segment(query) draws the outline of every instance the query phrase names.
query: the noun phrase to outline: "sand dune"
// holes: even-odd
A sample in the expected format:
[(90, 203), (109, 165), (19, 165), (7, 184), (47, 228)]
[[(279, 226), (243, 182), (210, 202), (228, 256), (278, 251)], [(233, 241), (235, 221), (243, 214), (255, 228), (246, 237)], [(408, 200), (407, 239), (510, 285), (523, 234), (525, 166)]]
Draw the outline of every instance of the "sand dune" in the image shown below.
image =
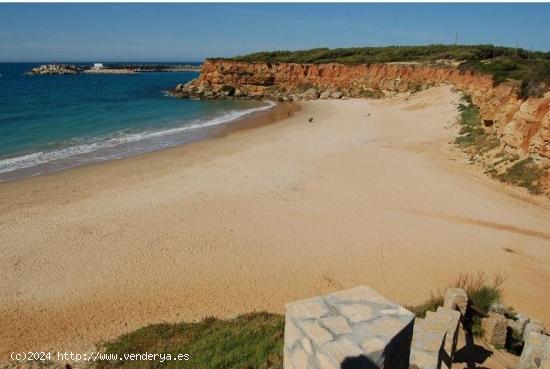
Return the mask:
[[(270, 125), (151, 154), (0, 185), (0, 353), (3, 357), (14, 349), (44, 349), (79, 350), (151, 322), (199, 319), (207, 315), (228, 316), (253, 310), (284, 311), (285, 302), (360, 284), (368, 284), (384, 295), (402, 303), (420, 303), (431, 291), (452, 281), (460, 272), (506, 272), (505, 299), (518, 310), (550, 323), (550, 208), (547, 202), (491, 181), (466, 163), (466, 158), (448, 144), (455, 135), (456, 95), (446, 86), (404, 97), (378, 101), (356, 100), (307, 102), (293, 118)], [(309, 115), (315, 118), (313, 123), (306, 123)]]

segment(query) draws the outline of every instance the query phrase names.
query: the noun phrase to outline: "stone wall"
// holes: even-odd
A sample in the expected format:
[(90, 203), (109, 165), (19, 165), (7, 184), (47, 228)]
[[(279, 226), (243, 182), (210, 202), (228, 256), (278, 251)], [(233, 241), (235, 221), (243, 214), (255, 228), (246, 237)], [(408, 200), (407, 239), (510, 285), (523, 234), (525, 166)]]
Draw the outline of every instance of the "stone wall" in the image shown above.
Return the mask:
[[(287, 305), (285, 321), (283, 369), (294, 369), (450, 369), (453, 364), (462, 322), (472, 319), (473, 314), (480, 314), (470, 306), (465, 290), (454, 288), (447, 290), (444, 304), (435, 311), (428, 311), (424, 318), (415, 318), (411, 312), (380, 295), (369, 287), (362, 286), (326, 295), (293, 302)], [(550, 337), (544, 334), (544, 327), (536, 321), (525, 327), (525, 343), (518, 369), (550, 369)], [(489, 313), (482, 321), (485, 345), (493, 350), (504, 349), (516, 325), (523, 328), (530, 319), (519, 314), (513, 319), (506, 318), (503, 313), (497, 312), (502, 307), (498, 304), (491, 307)], [(464, 331), (467, 336), (470, 329), (467, 323)], [(521, 337), (520, 332), (515, 332), (515, 337)], [(471, 347), (465, 351), (473, 352)]]

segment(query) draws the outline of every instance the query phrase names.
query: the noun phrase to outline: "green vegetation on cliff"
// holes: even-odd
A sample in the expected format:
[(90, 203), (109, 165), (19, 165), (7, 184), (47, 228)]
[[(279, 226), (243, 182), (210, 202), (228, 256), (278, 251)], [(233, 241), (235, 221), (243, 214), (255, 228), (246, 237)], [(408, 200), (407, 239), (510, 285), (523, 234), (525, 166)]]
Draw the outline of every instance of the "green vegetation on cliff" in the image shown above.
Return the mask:
[(541, 167), (536, 164), (533, 158), (529, 156), (519, 161), (519, 156), (510, 154), (503, 151), (495, 151), (501, 144), (499, 138), (488, 130), (484, 129), (480, 112), (478, 107), (473, 104), (469, 96), (464, 96), (458, 107), (460, 128), (459, 135), (454, 141), (462, 150), (470, 155), (470, 159), (474, 161), (488, 153), (493, 153), (494, 159), (491, 163), (484, 162), (486, 169), (486, 173), (503, 182), (526, 188), (531, 194), (541, 194), (543, 190), (541, 182), (545, 172)]
[(543, 191), (541, 183), (541, 180), (544, 174), (544, 170), (537, 165), (531, 157), (524, 158), (526, 159), (518, 161), (511, 166), (503, 173), (499, 174), (497, 178), (503, 182), (510, 183), (519, 186), (527, 188), (528, 191), (533, 194), (541, 194)]
[(307, 50), (260, 52), (226, 59), (230, 60), (250, 62), (313, 63), (328, 63), (333, 62), (347, 64), (380, 63), (393, 62), (422, 61), (451, 60), (464, 61), (478, 61), (505, 58), (524, 60), (545, 60), (550, 61), (550, 52), (533, 52), (522, 49), (489, 45), (440, 45), (412, 46), (396, 46), (349, 48), (339, 48), (335, 49), (321, 48)]
[(211, 59), (215, 60), (227, 60), (248, 62), (287, 63), (305, 63), (320, 64), (324, 63), (359, 64), (367, 64), (397, 62), (420, 62), (429, 63), (443, 60), (460, 62), (459, 67), (464, 70), (471, 70), (492, 75), (496, 84), (500, 83), (508, 79), (518, 80), (522, 82), (521, 92), (523, 96), (539, 96), (550, 87), (550, 52), (529, 51), (519, 48), (501, 47), (490, 45), (440, 45), (412, 46), (364, 47), (360, 48), (342, 48), (334, 49), (322, 48), (294, 51), (281, 51), (261, 52), (225, 59)]
[(482, 154), (499, 146), (500, 142), (496, 136), (491, 134), (487, 133), (483, 127), (481, 115), (479, 108), (473, 104), (469, 96), (464, 96), (458, 107), (459, 114), (459, 121), (460, 127), (459, 136), (455, 139), (455, 143), (469, 153), (478, 154)]

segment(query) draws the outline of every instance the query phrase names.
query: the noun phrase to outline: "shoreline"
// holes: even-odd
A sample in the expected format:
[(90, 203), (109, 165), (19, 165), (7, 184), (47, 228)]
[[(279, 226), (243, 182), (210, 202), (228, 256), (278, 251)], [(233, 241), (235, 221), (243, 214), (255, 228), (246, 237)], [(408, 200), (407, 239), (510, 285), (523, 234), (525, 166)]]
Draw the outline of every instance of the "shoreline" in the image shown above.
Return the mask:
[[(191, 143), (223, 136), (239, 130), (252, 128), (267, 124), (271, 124), (290, 116), (299, 110), (299, 105), (288, 102), (274, 102), (274, 105), (263, 110), (250, 112), (241, 117), (224, 122), (216, 125), (200, 127), (190, 130), (183, 141), (169, 146), (133, 153), (126, 156), (102, 159), (65, 167), (55, 162), (42, 163), (31, 167), (19, 169), (10, 172), (0, 173), (0, 184), (14, 182), (31, 178), (54, 174), (83, 167), (86, 167), (116, 160), (120, 160), (164, 150)], [(83, 155), (94, 155), (94, 151)], [(46, 166), (46, 170), (42, 171), (42, 166)]]
[[(453, 281), (459, 273), (483, 270), (490, 276), (504, 269), (509, 277), (504, 286), (505, 302), (522, 312), (550, 323), (548, 311), (550, 266), (548, 230), (550, 209), (511, 196), (505, 186), (470, 174), (476, 172), (448, 143), (457, 127), (448, 127), (456, 115), (455, 96), (448, 87), (440, 87), (403, 98), (305, 102), (293, 117), (253, 129), (231, 130), (213, 138), (141, 155), (0, 185), (0, 230), (7, 236), (0, 244), (0, 250), (6, 257), (0, 263), (0, 277), (8, 283), (1, 287), (0, 357), (14, 349), (42, 349), (81, 350), (147, 324), (165, 321), (197, 320), (207, 315), (227, 317), (250, 311), (282, 312), (286, 302), (364, 283), (399, 303), (415, 304), (424, 300), (434, 290)], [(306, 123), (310, 114), (315, 122)]]

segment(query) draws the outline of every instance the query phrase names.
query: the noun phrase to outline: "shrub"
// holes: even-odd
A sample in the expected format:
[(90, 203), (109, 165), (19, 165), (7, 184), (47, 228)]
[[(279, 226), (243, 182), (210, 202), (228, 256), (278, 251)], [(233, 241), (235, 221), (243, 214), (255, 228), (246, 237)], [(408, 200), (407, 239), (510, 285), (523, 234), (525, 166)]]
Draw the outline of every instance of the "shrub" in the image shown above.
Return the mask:
[[(414, 313), (417, 318), (425, 318), (427, 311), (436, 311), (438, 307), (443, 305), (444, 301), (444, 296), (446, 288), (461, 288), (465, 290), (469, 299), (470, 305), (472, 305), (479, 311), (486, 314), (492, 304), (500, 302), (502, 292), (501, 287), (506, 278), (502, 273), (497, 273), (492, 282), (488, 283), (485, 273), (481, 272), (475, 274), (462, 274), (452, 283), (445, 288), (431, 294), (430, 298), (425, 302), (419, 305), (413, 306), (407, 306), (407, 309)], [(481, 336), (483, 332), (481, 326), (481, 318), (475, 314), (465, 321), (465, 326), (470, 329), (474, 335)]]
[[(513, 70), (517, 68), (513, 60), (550, 60), (550, 52), (532, 52), (517, 48), (501, 47), (490, 45), (450, 45), (434, 44), (436, 45), (408, 46), (364, 47), (331, 49), (327, 48), (319, 48), (306, 50), (288, 51), (265, 51), (224, 59), (248, 62), (289, 63), (325, 63), (334, 62), (346, 64), (352, 64), (411, 61), (461, 60), (466, 61), (498, 60), (501, 64), (500, 69)], [(225, 58), (211, 58), (215, 60)]]
[(542, 193), (542, 186), (540, 182), (544, 174), (544, 170), (536, 165), (532, 157), (528, 157), (515, 163), (504, 172), (497, 177), (502, 181), (527, 188), (530, 193), (537, 194)]
[(485, 273), (481, 272), (474, 275), (470, 274), (461, 274), (458, 278), (453, 287), (464, 289), (469, 297), (470, 303), (472, 305), (485, 314), (489, 312), (489, 307), (494, 303), (499, 302), (501, 298), (501, 287), (507, 277), (501, 273), (497, 273), (491, 283), (488, 283)]

